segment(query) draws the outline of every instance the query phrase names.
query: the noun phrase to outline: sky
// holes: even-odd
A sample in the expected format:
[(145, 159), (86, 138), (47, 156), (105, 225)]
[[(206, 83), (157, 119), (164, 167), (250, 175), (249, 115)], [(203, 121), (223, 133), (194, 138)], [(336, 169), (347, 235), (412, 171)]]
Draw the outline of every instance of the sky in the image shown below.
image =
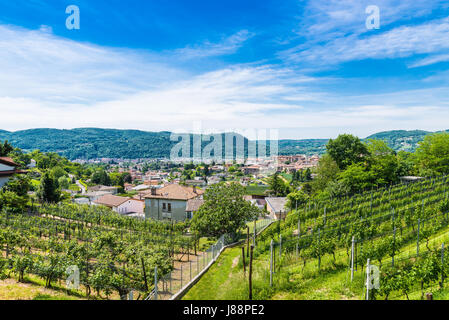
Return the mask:
[[(270, 129), (278, 132), (278, 137), (284, 139), (331, 138), (343, 133), (351, 133), (363, 138), (374, 133), (389, 130), (449, 130), (449, 1), (429, 0), (400, 1), (396, 0), (310, 0), (244, 0), (127, 1), (113, 0), (25, 0), (0, 0), (0, 129), (12, 131), (34, 128), (60, 128), (97, 127), (151, 131), (260, 132)], [(72, 22), (72, 11), (66, 12), (67, 6), (79, 7), (79, 29), (68, 29), (66, 21)], [(366, 9), (375, 5), (379, 11), (379, 24), (372, 28), (373, 11)]]

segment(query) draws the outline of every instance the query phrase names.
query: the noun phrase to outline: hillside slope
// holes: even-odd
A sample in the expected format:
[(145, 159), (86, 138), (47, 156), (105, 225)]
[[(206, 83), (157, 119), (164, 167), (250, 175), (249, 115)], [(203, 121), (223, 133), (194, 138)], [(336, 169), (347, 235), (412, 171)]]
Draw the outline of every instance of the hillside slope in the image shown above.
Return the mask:
[[(169, 158), (171, 148), (178, 142), (170, 140), (171, 132), (148, 132), (136, 130), (126, 130), (91, 128), (79, 128), (70, 130), (48, 129), (33, 129), (11, 132), (0, 130), (0, 140), (7, 140), (15, 146), (27, 151), (38, 149), (44, 152), (56, 152), (70, 159), (121, 158), (127, 159), (148, 158)], [(413, 131), (398, 130), (378, 133), (368, 137), (364, 140), (371, 138), (385, 140), (394, 150), (414, 151), (419, 141), (430, 132), (417, 130)], [(327, 139), (315, 139), (293, 140), (285, 139), (279, 141), (279, 151), (280, 155), (301, 154), (323, 154), (326, 150)], [(247, 148), (248, 139), (245, 139), (245, 151)]]

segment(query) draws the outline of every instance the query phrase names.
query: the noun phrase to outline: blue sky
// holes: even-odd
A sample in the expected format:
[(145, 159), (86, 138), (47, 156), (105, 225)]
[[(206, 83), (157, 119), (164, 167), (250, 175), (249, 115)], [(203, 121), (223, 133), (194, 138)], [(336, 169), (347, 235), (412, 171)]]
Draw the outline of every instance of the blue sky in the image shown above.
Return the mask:
[[(391, 0), (374, 1), (318, 0), (246, 1), (135, 1), (102, 0), (90, 1), (0, 0), (0, 129), (11, 130), (44, 127), (64, 128), (87, 127), (119, 128), (126, 129), (188, 131), (200, 127), (205, 131), (238, 131), (243, 133), (261, 129), (279, 129), (279, 138), (330, 138), (342, 133), (352, 133), (363, 137), (379, 131), (399, 129), (449, 130), (449, 2), (434, 0), (397, 1)], [(77, 5), (80, 10), (80, 30), (67, 30), (65, 22), (68, 16), (65, 12), (68, 5)], [(368, 15), (365, 10), (371, 4), (380, 8), (380, 29), (367, 30), (365, 24)]]

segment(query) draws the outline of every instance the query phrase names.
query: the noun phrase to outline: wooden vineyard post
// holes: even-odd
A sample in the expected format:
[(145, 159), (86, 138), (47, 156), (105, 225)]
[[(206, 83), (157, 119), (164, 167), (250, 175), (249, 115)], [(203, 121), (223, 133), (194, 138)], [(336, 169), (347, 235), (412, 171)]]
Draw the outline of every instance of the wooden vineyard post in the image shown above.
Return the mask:
[(352, 239), (351, 250), (351, 268), (350, 266), (351, 270), (351, 282), (353, 281), (354, 273), (354, 250), (355, 238), (353, 235)]
[(141, 257), (142, 268), (144, 280), (145, 286), (145, 290), (147, 291), (149, 290), (148, 285), (147, 277), (145, 267), (144, 259), (142, 258)]
[(247, 257), (249, 257), (249, 250), (250, 252), (249, 247), (249, 226), (247, 226)]
[(298, 216), (298, 239), (300, 238), (301, 230), (301, 226), (300, 219)]
[(249, 270), (249, 300), (252, 300), (252, 274), (253, 256), (253, 252), (254, 246), (252, 245), (250, 249), (250, 253)]
[(243, 269), (245, 274), (246, 272), (246, 265), (245, 258), (245, 254), (244, 250), (245, 251), (244, 247), (242, 247), (242, 253)]

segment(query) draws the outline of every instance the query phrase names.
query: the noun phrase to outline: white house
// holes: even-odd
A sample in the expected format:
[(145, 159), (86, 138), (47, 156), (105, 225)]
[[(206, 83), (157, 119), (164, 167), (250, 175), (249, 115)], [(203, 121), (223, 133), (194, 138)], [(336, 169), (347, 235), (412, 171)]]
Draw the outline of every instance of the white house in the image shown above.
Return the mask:
[(14, 162), (11, 158), (5, 157), (0, 157), (0, 188), (4, 186), (14, 174), (18, 173), (20, 172), (16, 169), (19, 165)]
[(102, 205), (106, 206), (110, 208), (114, 211), (121, 214), (125, 214), (136, 213), (143, 214), (145, 205), (144, 201), (131, 198), (123, 197), (108, 194), (99, 198), (92, 203), (95, 205)]

